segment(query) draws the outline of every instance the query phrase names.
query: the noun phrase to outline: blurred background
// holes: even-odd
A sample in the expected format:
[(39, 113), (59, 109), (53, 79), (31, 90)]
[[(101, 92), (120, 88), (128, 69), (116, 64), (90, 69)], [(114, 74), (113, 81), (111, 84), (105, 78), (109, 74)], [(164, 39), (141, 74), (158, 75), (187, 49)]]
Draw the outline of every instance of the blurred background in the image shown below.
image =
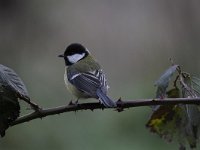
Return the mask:
[[(154, 82), (160, 75), (170, 64), (169, 58), (173, 58), (175, 62), (179, 64), (187, 71), (195, 75), (200, 75), (200, 8), (200, 1), (194, 0), (122, 0), (112, 0), (108, 1), (104, 0), (99, 1), (95, 0), (36, 0), (32, 1), (28, 0), (0, 0), (0, 63), (12, 68), (18, 73), (25, 83), (32, 99), (43, 107), (53, 107), (66, 104), (74, 98), (66, 91), (63, 80), (64, 68), (64, 61), (56, 56), (63, 53), (68, 44), (75, 42), (79, 42), (86, 46), (101, 64), (107, 76), (110, 87), (109, 96), (116, 100), (120, 97), (125, 100), (130, 99), (151, 98), (155, 96), (155, 91)], [(166, 143), (156, 135), (149, 132), (144, 126), (147, 121), (151, 112), (149, 107), (139, 107), (126, 110), (120, 113), (110, 110), (80, 111), (51, 116), (15, 126), (7, 130), (6, 136), (0, 142), (0, 150), (32, 150), (36, 149), (61, 150), (100, 150), (104, 149), (115, 150), (152, 150), (159, 149), (166, 150), (179, 148), (176, 143)], [(30, 112), (27, 105), (21, 102), (22, 107), (21, 114), (22, 115)], [(92, 99), (88, 101), (96, 101)]]

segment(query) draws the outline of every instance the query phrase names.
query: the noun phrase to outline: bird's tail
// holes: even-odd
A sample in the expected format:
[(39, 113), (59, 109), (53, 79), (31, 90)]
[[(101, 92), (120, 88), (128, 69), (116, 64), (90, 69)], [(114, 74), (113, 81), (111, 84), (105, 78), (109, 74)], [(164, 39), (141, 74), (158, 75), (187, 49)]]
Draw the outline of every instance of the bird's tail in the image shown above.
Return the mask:
[(98, 89), (97, 92), (97, 96), (98, 96), (101, 103), (106, 107), (116, 107), (117, 106), (115, 102), (109, 98), (106, 94), (101, 91), (103, 90)]

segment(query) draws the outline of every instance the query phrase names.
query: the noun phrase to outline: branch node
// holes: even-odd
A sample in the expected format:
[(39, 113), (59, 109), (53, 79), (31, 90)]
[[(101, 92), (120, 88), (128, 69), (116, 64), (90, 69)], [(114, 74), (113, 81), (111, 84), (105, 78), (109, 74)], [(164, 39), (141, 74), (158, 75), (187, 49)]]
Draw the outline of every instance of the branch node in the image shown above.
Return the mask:
[(115, 111), (120, 112), (124, 111), (124, 108), (120, 107), (119, 107), (115, 109)]
[(118, 101), (122, 102), (121, 96), (118, 100)]
[(156, 101), (156, 99), (152, 99), (152, 102)]
[(116, 111), (120, 112), (124, 111), (123, 104), (123, 100), (122, 102), (121, 96), (117, 101), (116, 103), (117, 105)]
[(121, 97), (117, 100), (116, 105), (117, 103), (117, 107), (122, 107), (123, 106), (123, 102), (121, 98)]

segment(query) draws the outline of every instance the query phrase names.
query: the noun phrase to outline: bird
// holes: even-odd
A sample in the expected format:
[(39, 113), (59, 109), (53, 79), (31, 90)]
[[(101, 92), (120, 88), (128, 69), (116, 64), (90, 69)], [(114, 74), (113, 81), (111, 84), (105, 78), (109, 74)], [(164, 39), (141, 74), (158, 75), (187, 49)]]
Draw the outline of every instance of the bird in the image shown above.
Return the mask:
[(91, 54), (88, 49), (81, 44), (79, 43), (71, 43), (66, 49), (64, 53), (64, 54), (59, 55), (59, 57), (64, 58), (65, 63), (65, 67), (64, 80), (68, 90), (75, 96), (77, 97), (77, 101), (80, 99), (94, 98), (99, 100), (101, 104), (102, 104), (106, 107), (111, 108), (117, 107), (116, 102), (107, 96), (108, 86), (106, 78), (104, 73), (100, 65)]

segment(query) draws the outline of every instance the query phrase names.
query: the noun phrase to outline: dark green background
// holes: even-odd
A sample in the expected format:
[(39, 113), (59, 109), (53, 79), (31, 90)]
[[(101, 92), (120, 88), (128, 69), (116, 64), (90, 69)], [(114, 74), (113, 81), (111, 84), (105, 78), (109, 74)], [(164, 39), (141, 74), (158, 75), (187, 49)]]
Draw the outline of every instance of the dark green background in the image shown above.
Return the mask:
[[(67, 92), (63, 82), (64, 66), (64, 61), (56, 56), (62, 54), (67, 45), (73, 42), (80, 42), (86, 46), (102, 65), (107, 76), (110, 87), (109, 96), (115, 99), (122, 97), (122, 99), (128, 99), (151, 98), (155, 96), (155, 91), (154, 82), (159, 76), (170, 64), (169, 58), (173, 58), (175, 62), (181, 65), (185, 70), (194, 74), (199, 75), (200, 63), (200, 43), (200, 16), (199, 1), (193, 0), (132, 0), (116, 1), (112, 0), (108, 1), (104, 0), (99, 1), (95, 0), (18, 0), (0, 0), (0, 63), (12, 68), (18, 73), (25, 83), (28, 89), (31, 98), (43, 107), (52, 107), (67, 104), (73, 97)], [(0, 149), (5, 150), (27, 150), (44, 149), (52, 150), (56, 149), (61, 150), (100, 150), (104, 149), (115, 150), (161, 150), (177, 149), (178, 145), (164, 142), (158, 136), (151, 133), (144, 127), (152, 110), (148, 107), (141, 107), (129, 109), (121, 113), (111, 110), (80, 111), (51, 116), (15, 126), (9, 129), (6, 134), (5, 138), (0, 140)], [(27, 105), (21, 102), (22, 107), (21, 114), (25, 114), (30, 112)], [(92, 99), (88, 101), (96, 101)]]

